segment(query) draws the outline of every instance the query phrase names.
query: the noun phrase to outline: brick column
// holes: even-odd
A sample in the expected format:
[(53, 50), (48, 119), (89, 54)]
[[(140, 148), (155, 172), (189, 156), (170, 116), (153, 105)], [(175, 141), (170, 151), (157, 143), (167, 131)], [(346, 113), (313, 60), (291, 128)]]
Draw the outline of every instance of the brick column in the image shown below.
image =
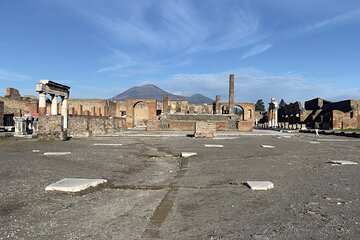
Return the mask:
[(216, 95), (215, 109), (215, 113), (218, 114), (222, 113), (221, 112), (220, 105), (220, 95)]
[(164, 94), (163, 97), (163, 113), (168, 113), (169, 111), (169, 98), (168, 94)]
[(234, 74), (230, 74), (229, 79), (229, 114), (233, 114), (234, 112)]
[(44, 92), (39, 92), (39, 115), (46, 115), (46, 93)]

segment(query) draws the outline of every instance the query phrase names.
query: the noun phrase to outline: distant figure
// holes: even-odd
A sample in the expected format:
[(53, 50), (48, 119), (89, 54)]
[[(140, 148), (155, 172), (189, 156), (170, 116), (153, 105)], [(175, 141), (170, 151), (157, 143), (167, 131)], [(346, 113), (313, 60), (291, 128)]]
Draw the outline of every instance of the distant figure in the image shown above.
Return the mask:
[(315, 137), (320, 137), (319, 132), (319, 125), (316, 121), (315, 123)]

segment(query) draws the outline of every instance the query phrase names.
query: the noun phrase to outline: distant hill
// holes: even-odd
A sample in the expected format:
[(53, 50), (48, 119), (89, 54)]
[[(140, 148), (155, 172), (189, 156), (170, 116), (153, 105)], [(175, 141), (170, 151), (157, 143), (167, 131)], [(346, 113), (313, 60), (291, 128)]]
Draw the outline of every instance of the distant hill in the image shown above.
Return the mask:
[(156, 86), (152, 84), (148, 84), (146, 85), (133, 87), (111, 98), (111, 100), (124, 100), (128, 98), (156, 98), (158, 102), (163, 100), (163, 95), (168, 93), (170, 101), (171, 100), (187, 100), (188, 102), (194, 104), (211, 103), (215, 100), (213, 100), (203, 95), (199, 94), (195, 94), (189, 97), (185, 96), (175, 95), (167, 92)]

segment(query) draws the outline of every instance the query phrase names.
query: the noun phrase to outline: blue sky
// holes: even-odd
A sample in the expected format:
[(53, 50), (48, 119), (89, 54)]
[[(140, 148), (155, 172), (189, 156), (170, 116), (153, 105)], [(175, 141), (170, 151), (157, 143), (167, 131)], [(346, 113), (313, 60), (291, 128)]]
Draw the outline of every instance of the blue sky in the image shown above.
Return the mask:
[(189, 96), (195, 93), (200, 93), (215, 99), (215, 95), (221, 95), (223, 102), (228, 100), (228, 74), (235, 73), (235, 101), (254, 102), (261, 97), (267, 103), (272, 96), (278, 99), (284, 98), (286, 102), (303, 101), (319, 96), (331, 100), (360, 99), (360, 3), (355, 0), (296, 0), (165, 0), (125, 0), (111, 1), (89, 0), (1, 0), (0, 8), (0, 95), (5, 94), (6, 87), (17, 87), (23, 95), (35, 95), (35, 84), (41, 79), (50, 79), (71, 86), (71, 98), (109, 98), (131, 87), (152, 83), (170, 92)]

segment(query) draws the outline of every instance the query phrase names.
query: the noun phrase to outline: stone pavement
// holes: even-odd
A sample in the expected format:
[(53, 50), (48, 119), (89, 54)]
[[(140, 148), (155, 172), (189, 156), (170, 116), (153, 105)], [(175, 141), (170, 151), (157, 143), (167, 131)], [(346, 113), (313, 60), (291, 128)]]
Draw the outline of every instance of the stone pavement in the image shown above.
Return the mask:
[[(326, 136), (316, 139), (312, 135), (299, 133), (276, 133), (272, 131), (257, 131), (251, 134), (217, 133), (218, 136), (236, 136), (236, 139), (192, 139), (185, 133), (169, 133), (159, 136), (147, 131), (135, 136), (126, 131), (117, 135), (72, 140), (65, 142), (47, 142), (30, 139), (7, 138), (0, 141), (0, 239), (283, 239), (359, 239), (360, 187), (358, 165), (334, 166), (328, 162), (337, 159), (359, 162), (360, 141), (342, 141), (347, 138), (336, 136)], [(82, 192), (65, 194), (45, 191), (46, 186), (61, 179), (70, 177), (104, 179), (110, 181), (107, 185)], [(263, 180), (272, 182), (276, 188), (266, 191), (251, 191), (244, 183), (249, 180)], [(72, 152), (69, 156), (45, 156), (43, 152)], [(93, 143), (124, 144), (120, 147), (114, 146), (96, 147)], [(180, 157), (182, 152), (194, 152), (198, 154), (189, 158)], [(225, 148), (205, 148), (204, 144), (222, 144)], [(272, 149), (263, 148), (259, 145), (273, 145)], [(288, 135), (292, 138), (276, 138)], [(320, 144), (308, 143), (317, 140)], [(39, 152), (32, 152), (36, 148)]]

